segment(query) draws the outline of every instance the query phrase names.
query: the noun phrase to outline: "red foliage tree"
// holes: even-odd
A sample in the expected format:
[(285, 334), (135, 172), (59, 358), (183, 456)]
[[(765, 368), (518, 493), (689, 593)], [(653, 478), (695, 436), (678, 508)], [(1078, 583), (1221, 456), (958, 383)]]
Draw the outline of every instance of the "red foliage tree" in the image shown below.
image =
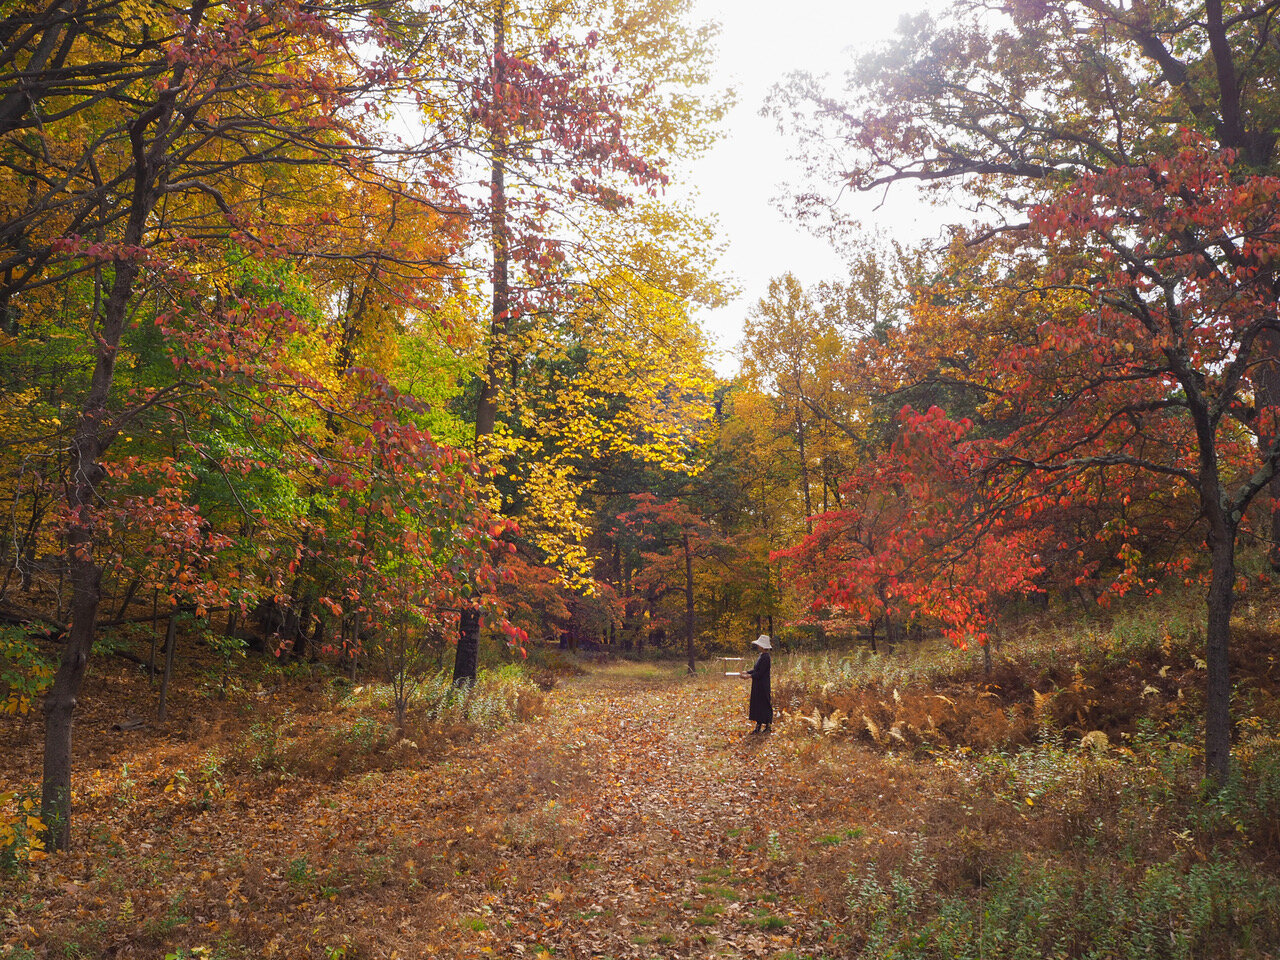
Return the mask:
[(1235, 547), (1248, 506), (1275, 474), (1280, 457), (1275, 406), (1260, 404), (1262, 378), (1271, 373), (1266, 340), (1277, 331), (1277, 261), (1280, 256), (1280, 179), (1239, 175), (1231, 151), (1218, 151), (1202, 139), (1187, 134), (1178, 153), (1084, 177), (1059, 200), (1034, 209), (1031, 223), (1053, 268), (1049, 281), (1079, 292), (1085, 305), (1076, 315), (1042, 325), (1033, 344), (1008, 354), (1003, 361), (1022, 376), (1008, 398), (1027, 421), (1004, 443), (1003, 464), (1014, 473), (1030, 471), (1067, 490), (1095, 467), (1119, 466), (1156, 475), (1189, 488), (1199, 500), (1210, 557), (1206, 651), (1208, 667), (1205, 741), (1207, 773), (1220, 783), (1227, 777), (1230, 756), (1229, 673), (1230, 614), (1236, 582)]
[[(1133, 520), (1124, 513), (1136, 497), (1158, 497), (1161, 482), (1185, 485), (1198, 501), (1210, 562), (1205, 660), (1208, 665), (1205, 740), (1207, 774), (1220, 783), (1228, 776), (1230, 757), (1230, 617), (1236, 581), (1236, 544), (1250, 504), (1275, 476), (1280, 458), (1276, 406), (1263, 403), (1262, 381), (1274, 374), (1267, 340), (1276, 333), (1280, 251), (1280, 179), (1240, 174), (1231, 153), (1187, 134), (1178, 153), (1083, 176), (1058, 199), (1034, 209), (1027, 251), (1041, 267), (1037, 284), (1073, 298), (1077, 308), (1048, 311), (1027, 341), (1004, 350), (994, 361), (1005, 423), (1001, 439), (962, 441), (962, 426), (948, 423), (939, 411), (906, 420), (894, 450), (857, 484), (880, 492), (863, 510), (826, 519), (796, 554), (827, 576), (818, 593), (873, 614), (888, 606), (875, 595), (879, 586), (954, 625), (983, 626), (986, 606), (972, 584), (992, 584), (991, 571), (1007, 570), (1015, 576), (994, 581), (997, 591), (1033, 574), (1044, 543), (1061, 553), (1082, 549), (1060, 521), (1070, 511), (1118, 501), (1121, 510), (1108, 524), (1118, 533), (1116, 588), (1122, 590), (1138, 573)], [(886, 530), (875, 540), (858, 537), (869, 522), (884, 518)], [(948, 583), (922, 570), (966, 573)], [(1121, 484), (1119, 492), (1099, 492), (1100, 483)], [(981, 555), (985, 569), (965, 569)]]
[(947, 636), (962, 647), (972, 640), (986, 647), (996, 600), (1011, 594), (1035, 591), (1034, 580), (1042, 570), (1038, 554), (1043, 532), (1030, 523), (1032, 514), (1021, 501), (998, 497), (989, 477), (990, 445), (964, 439), (973, 427), (971, 421), (952, 421), (936, 406), (922, 415), (907, 407), (901, 412), (899, 434), (889, 449), (867, 461), (841, 484), (842, 508), (817, 516), (814, 531), (796, 546), (775, 554), (794, 565), (800, 586), (812, 595), (815, 605), (876, 625), (883, 623), (891, 641), (900, 622), (919, 618), (939, 624)]

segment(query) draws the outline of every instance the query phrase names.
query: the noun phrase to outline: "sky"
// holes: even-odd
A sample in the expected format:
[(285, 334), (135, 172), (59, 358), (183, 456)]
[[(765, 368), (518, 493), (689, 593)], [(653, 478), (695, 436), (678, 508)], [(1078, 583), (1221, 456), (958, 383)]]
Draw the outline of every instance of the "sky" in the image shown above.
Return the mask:
[[(759, 114), (770, 88), (794, 70), (840, 75), (852, 53), (891, 38), (901, 15), (920, 11), (928, 0), (771, 0), (698, 0), (695, 17), (721, 23), (717, 83), (735, 88), (738, 101), (724, 121), (722, 140), (705, 155), (689, 163), (681, 173), (697, 210), (715, 217), (725, 250), (720, 265), (742, 291), (730, 304), (717, 310), (703, 310), (698, 318), (721, 348), (715, 367), (721, 375), (731, 375), (739, 366), (733, 356), (747, 312), (766, 292), (769, 278), (790, 271), (806, 284), (845, 276), (844, 266), (833, 248), (786, 218), (774, 202), (788, 179), (799, 179), (796, 164), (787, 160), (791, 146), (779, 135), (775, 121)], [(920, 202), (906, 185), (883, 195), (855, 195), (846, 207), (869, 230), (878, 229), (905, 242), (934, 237), (942, 224), (942, 214)]]

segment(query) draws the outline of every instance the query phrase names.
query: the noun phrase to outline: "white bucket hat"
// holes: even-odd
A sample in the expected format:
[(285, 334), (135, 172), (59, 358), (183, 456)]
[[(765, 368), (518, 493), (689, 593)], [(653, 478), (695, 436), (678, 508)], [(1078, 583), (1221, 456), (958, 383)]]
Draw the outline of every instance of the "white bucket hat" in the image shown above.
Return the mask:
[(761, 649), (768, 650), (772, 649), (770, 638), (766, 635), (760, 635), (757, 639), (752, 642), (752, 644), (761, 648)]

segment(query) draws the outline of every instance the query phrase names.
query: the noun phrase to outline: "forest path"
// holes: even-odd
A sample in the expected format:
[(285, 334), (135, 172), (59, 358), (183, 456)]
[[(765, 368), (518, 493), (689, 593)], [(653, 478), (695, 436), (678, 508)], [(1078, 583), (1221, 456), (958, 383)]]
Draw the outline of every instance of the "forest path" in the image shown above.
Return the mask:
[(753, 735), (746, 716), (747, 684), (715, 674), (679, 679), (666, 668), (620, 664), (566, 683), (552, 695), (547, 716), (504, 734), (489, 757), (497, 793), (519, 798), (488, 820), (503, 861), (459, 898), (444, 894), (468, 918), (460, 922), (456, 955), (592, 958), (743, 957), (816, 958), (832, 948), (815, 907), (817, 878), (806, 871), (806, 858), (818, 848), (836, 845), (863, 832), (827, 833), (848, 821), (822, 823), (836, 812), (811, 777), (793, 776), (791, 758), (805, 742), (782, 735)]
[[(774, 735), (751, 735), (745, 682), (708, 672), (687, 678), (679, 667), (619, 663), (563, 683), (549, 694), (543, 715), (485, 735), (472, 728), (428, 727), (390, 748), (375, 735), (386, 725), (318, 689), (312, 708), (297, 710), (298, 689), (246, 691), (212, 723), (194, 709), (161, 728), (111, 732), (113, 718), (146, 709), (152, 691), (133, 669), (104, 673), (81, 723), (87, 743), (77, 774), (78, 842), (70, 853), (33, 862), (21, 876), (0, 878), (0, 938), (29, 946), (31, 957), (417, 960), (428, 957), (579, 960), (737, 957), (808, 960), (849, 955), (841, 933), (849, 876), (907, 855), (927, 824), (912, 820), (930, 786), (902, 765), (848, 741), (814, 738), (802, 724), (776, 723)], [(8, 778), (19, 787), (36, 778), (37, 729), (29, 723)]]

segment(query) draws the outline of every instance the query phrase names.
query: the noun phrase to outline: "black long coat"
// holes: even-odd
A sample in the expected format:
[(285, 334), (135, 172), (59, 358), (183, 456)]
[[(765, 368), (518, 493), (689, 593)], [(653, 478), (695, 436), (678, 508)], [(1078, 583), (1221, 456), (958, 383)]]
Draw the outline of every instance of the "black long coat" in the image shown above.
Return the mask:
[(749, 712), (749, 720), (761, 724), (771, 724), (773, 717), (770, 678), (771, 659), (768, 651), (763, 650), (752, 668), (745, 672), (752, 677)]

